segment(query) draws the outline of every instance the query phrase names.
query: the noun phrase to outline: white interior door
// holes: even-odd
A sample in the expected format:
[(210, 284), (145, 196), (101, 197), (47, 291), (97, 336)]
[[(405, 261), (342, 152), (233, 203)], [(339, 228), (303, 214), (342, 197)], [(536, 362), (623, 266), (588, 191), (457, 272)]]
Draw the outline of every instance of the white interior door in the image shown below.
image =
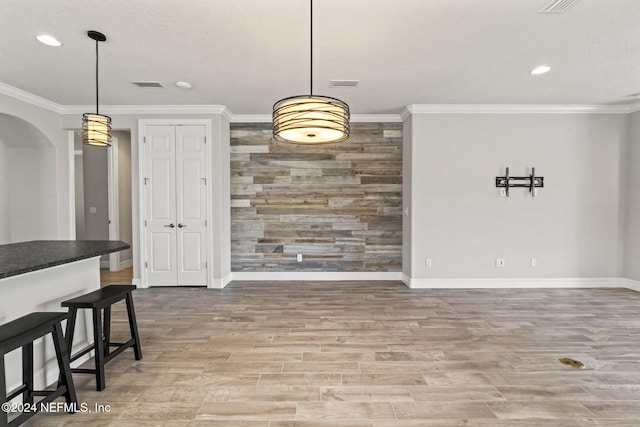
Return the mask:
[(206, 222), (205, 139), (205, 126), (177, 126), (176, 131), (176, 158), (177, 216), (177, 260), (178, 274), (177, 281), (178, 285), (206, 285), (206, 247), (205, 230)]
[(175, 126), (147, 126), (146, 131), (145, 156), (146, 163), (145, 186), (146, 228), (148, 259), (146, 263), (148, 284), (158, 286), (167, 286), (176, 285), (177, 279), (176, 252), (176, 196), (175, 173)]
[(146, 165), (145, 180), (145, 206), (147, 214), (146, 229), (148, 259), (146, 263), (148, 284), (152, 286), (206, 285), (206, 215), (205, 126), (196, 126), (148, 125), (146, 129), (145, 156)]

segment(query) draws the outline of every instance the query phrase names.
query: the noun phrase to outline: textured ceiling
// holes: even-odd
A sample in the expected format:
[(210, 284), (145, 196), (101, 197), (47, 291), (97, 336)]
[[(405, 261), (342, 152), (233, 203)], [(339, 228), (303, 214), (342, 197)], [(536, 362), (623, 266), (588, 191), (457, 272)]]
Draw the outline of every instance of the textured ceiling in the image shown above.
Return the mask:
[[(314, 93), (342, 98), (355, 113), (395, 113), (408, 104), (628, 104), (640, 101), (628, 95), (640, 92), (640, 0), (579, 0), (565, 14), (538, 14), (548, 0), (314, 0)], [(277, 99), (309, 92), (309, 1), (296, 0), (0, 0), (0, 81), (63, 105), (94, 104), (94, 41), (85, 36), (87, 30), (102, 31), (109, 39), (100, 45), (101, 104), (122, 105), (181, 105), (224, 104), (235, 114), (267, 114)], [(63, 41), (63, 47), (53, 48), (39, 43), (34, 36), (45, 32)], [(329, 88), (329, 79), (360, 79), (358, 88)], [(528, 71), (542, 62), (553, 67), (549, 74), (533, 77)], [(160, 81), (166, 88), (136, 88), (130, 81)], [(192, 90), (177, 89), (175, 81), (192, 82)]]

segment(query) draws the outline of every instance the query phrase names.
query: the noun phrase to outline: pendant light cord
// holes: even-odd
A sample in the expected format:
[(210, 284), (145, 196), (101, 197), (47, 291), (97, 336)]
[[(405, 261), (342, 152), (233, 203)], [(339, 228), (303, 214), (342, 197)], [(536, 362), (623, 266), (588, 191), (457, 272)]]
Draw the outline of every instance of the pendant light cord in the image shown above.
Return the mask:
[(98, 64), (99, 66), (99, 61), (98, 46), (99, 42), (100, 41), (96, 40), (96, 114), (99, 114), (99, 89), (98, 85), (99, 79), (98, 71), (99, 69)]
[(310, 95), (313, 95), (313, 0), (310, 0)]

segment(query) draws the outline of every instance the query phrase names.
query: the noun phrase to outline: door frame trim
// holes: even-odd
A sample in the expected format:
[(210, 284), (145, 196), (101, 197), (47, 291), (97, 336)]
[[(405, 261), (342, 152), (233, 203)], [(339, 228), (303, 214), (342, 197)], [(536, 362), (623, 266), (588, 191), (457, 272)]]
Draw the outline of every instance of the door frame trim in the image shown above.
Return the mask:
[(147, 217), (145, 202), (145, 178), (146, 172), (145, 139), (147, 126), (170, 125), (176, 126), (199, 125), (205, 126), (205, 175), (207, 182), (206, 201), (207, 211), (205, 217), (208, 225), (205, 233), (207, 253), (206, 258), (207, 265), (206, 286), (210, 286), (210, 274), (209, 270), (213, 265), (212, 234), (213, 214), (210, 203), (213, 197), (212, 186), (212, 171), (211, 146), (213, 142), (212, 135), (212, 119), (176, 119), (138, 119), (138, 126), (138, 195), (140, 211), (139, 218), (139, 233), (140, 249), (139, 253), (140, 277), (139, 288), (148, 288), (148, 269), (145, 264), (148, 252), (145, 226), (144, 223)]
[[(109, 237), (110, 240), (119, 240), (119, 176), (119, 165), (118, 138), (112, 135), (111, 145), (107, 153), (108, 176), (107, 180), (108, 196)], [(120, 271), (120, 252), (112, 252), (109, 256), (109, 271)]]

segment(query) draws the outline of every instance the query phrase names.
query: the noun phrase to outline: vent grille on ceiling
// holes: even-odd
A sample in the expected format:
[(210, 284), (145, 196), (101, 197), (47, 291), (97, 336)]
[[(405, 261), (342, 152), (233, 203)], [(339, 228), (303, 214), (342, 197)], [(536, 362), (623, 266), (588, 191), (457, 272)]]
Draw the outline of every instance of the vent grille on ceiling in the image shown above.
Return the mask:
[(355, 87), (359, 84), (359, 80), (330, 80), (330, 86), (333, 87)]
[(549, 4), (540, 10), (539, 13), (546, 14), (560, 14), (565, 12), (569, 8), (579, 0), (552, 0)]
[(139, 87), (146, 88), (153, 88), (157, 87), (161, 88), (164, 87), (160, 82), (154, 81), (135, 81), (131, 83)]

